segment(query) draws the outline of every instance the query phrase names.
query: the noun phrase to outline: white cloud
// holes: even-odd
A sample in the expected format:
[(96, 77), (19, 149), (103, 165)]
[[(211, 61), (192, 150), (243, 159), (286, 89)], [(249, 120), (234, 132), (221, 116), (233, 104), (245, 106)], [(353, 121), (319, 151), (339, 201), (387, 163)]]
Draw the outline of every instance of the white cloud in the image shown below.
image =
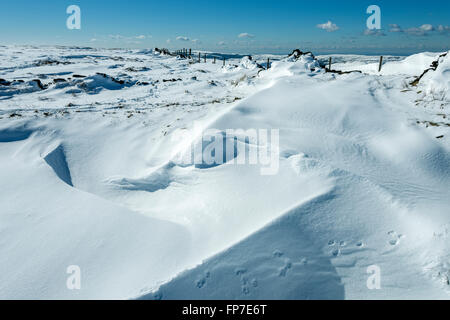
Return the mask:
[(218, 45), (221, 46), (225, 46), (226, 44), (226, 42), (225, 41), (222, 41), (218, 42)]
[(181, 41), (188, 41), (191, 40), (187, 37), (183, 36), (178, 36), (176, 39), (176, 40)]
[(196, 44), (201, 44), (201, 41), (198, 39), (192, 39), (191, 41)]
[(166, 42), (168, 44), (172, 43), (171, 42), (171, 39), (167, 39)]
[(128, 36), (126, 36), (117, 34), (115, 35), (109, 35), (109, 38), (119, 41), (134, 41), (135, 43), (135, 40), (143, 40), (147, 38), (151, 38), (152, 36), (150, 35), (146, 36), (146, 35)]
[(425, 36), (426, 34), (428, 32), (420, 27), (418, 28), (416, 27), (412, 27), (414, 28), (409, 28), (404, 30), (404, 32), (410, 35), (421, 36)]
[(367, 29), (364, 31), (364, 35), (369, 36), (386, 36), (386, 35), (382, 30), (372, 29)]
[(430, 24), (425, 24), (421, 26), (420, 29), (426, 32), (433, 31), (434, 29), (434, 27)]
[(388, 31), (396, 33), (399, 32), (403, 32), (402, 28), (397, 24), (390, 24), (389, 27), (390, 25), (390, 30)]
[(427, 34), (436, 30), (431, 24), (423, 24), (422, 26), (418, 27), (413, 27), (405, 29), (402, 29), (399, 25), (395, 24), (391, 24), (390, 27), (390, 32), (399, 33), (405, 33), (409, 35), (420, 36), (426, 36)]
[(441, 32), (442, 33), (450, 33), (450, 26), (446, 26), (440, 25), (437, 27), (437, 31)]
[(109, 37), (116, 40), (120, 40), (125, 38), (124, 36), (120, 35), (109, 35)]
[(251, 34), (247, 33), (242, 33), (238, 35), (238, 38), (254, 38), (255, 36)]
[(339, 27), (337, 25), (330, 21), (326, 22), (328, 23), (320, 24), (319, 25), (318, 23), (317, 28), (325, 30), (328, 32), (333, 32), (339, 30)]

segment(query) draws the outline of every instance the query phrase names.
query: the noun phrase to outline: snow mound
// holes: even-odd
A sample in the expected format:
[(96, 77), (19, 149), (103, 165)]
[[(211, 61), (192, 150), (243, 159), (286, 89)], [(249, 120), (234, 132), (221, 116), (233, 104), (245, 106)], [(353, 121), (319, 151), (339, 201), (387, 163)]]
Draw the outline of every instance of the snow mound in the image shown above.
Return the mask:
[(396, 61), (387, 63), (383, 65), (381, 73), (384, 75), (394, 75), (399, 74), (410, 75), (414, 75), (422, 71), (430, 65), (436, 58), (436, 53), (424, 52), (426, 53), (421, 53), (410, 56), (401, 61)]
[(258, 67), (256, 62), (252, 60), (253, 59), (249, 56), (245, 56), (247, 57), (242, 58), (239, 64), (239, 66), (241, 69), (245, 69), (252, 70)]
[[(432, 69), (425, 73), (420, 82), (422, 84), (425, 86), (426, 93), (447, 92), (450, 90), (450, 56), (447, 52), (447, 54), (440, 56), (436, 63), (433, 62)], [(436, 66), (434, 71), (433, 68), (434, 66)]]
[[(323, 253), (320, 247), (316, 245), (306, 233), (300, 221), (314, 205), (327, 201), (330, 197), (329, 192), (299, 206), (288, 212), (285, 216), (226, 251), (208, 260), (196, 268), (184, 272), (171, 281), (161, 286), (157, 291), (146, 294), (137, 299), (144, 300), (167, 300), (190, 299), (196, 300), (209, 299), (318, 299), (332, 299), (339, 300), (345, 298), (345, 288), (329, 256)], [(280, 238), (279, 234), (285, 235)]]
[(315, 72), (319, 72), (322, 68), (319, 62), (312, 53), (304, 53), (299, 50), (295, 50), (293, 54), (286, 58), (280, 61), (276, 61), (272, 63), (271, 72), (272, 76), (293, 75), (297, 75), (307, 73)]
[(379, 56), (336, 55), (326, 56), (321, 56), (322, 61), (327, 64), (330, 57), (332, 58), (332, 68), (338, 70), (345, 72), (347, 71), (358, 70), (366, 74), (375, 75), (391, 76), (396, 75), (416, 76), (429, 67), (439, 54), (430, 52), (424, 52), (406, 57), (394, 56), (383, 56), (383, 64), (381, 72), (379, 70)]
[(98, 93), (104, 89), (109, 90), (120, 90), (126, 87), (130, 87), (136, 83), (126, 82), (123, 80), (119, 80), (108, 75), (101, 73), (97, 73), (96, 75), (85, 78), (78, 86), (79, 88), (84, 90), (89, 93), (94, 94)]
[(25, 82), (23, 81), (15, 81), (9, 82), (5, 80), (1, 79), (0, 86), (0, 97), (11, 97), (15, 95), (30, 93), (41, 91), (46, 89), (46, 86), (42, 84), (40, 80), (34, 80)]
[(256, 63), (252, 58), (251, 56), (245, 56), (237, 63), (239, 64), (227, 64), (222, 68), (225, 73), (230, 72), (245, 71), (245, 70), (252, 71), (262, 67)]

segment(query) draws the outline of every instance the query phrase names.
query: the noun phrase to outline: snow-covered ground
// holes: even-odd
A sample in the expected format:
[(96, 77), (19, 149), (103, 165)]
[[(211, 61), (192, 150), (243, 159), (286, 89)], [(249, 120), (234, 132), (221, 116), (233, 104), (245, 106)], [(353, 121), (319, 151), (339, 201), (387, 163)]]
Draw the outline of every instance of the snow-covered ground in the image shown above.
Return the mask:
[[(266, 65), (267, 56), (242, 57), (228, 56), (227, 65), (191, 61), (146, 50), (105, 50), (85, 48), (0, 46), (0, 298), (75, 299), (111, 298), (172, 299), (444, 299), (450, 298), (450, 138), (449, 104), (450, 56), (439, 57), (442, 53), (425, 53), (408, 57), (386, 57), (382, 72), (378, 73), (378, 58), (349, 55), (334, 56), (333, 69), (363, 71), (347, 74), (326, 73), (311, 55), (289, 58), (272, 56), (272, 68), (266, 72), (256, 64)], [(276, 172), (262, 175), (268, 164), (252, 164), (246, 161), (246, 152), (262, 145), (244, 136), (238, 138), (234, 161), (212, 165), (181, 163), (179, 155), (190, 158), (197, 146), (206, 153), (201, 136), (212, 129), (222, 132), (233, 129), (279, 132), (279, 151), (268, 143), (261, 148), (276, 156)], [(67, 267), (75, 265), (81, 269), (81, 290), (67, 289)], [(371, 265), (380, 269), (381, 290), (369, 290), (367, 285)], [(436, 60), (437, 66), (411, 85)]]

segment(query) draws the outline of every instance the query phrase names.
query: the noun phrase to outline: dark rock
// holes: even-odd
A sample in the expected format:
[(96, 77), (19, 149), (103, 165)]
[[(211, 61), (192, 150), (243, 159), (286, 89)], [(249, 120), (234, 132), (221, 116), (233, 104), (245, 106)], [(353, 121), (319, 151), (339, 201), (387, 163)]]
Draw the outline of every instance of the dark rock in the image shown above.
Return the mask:
[(56, 65), (60, 65), (61, 64), (66, 65), (71, 63), (69, 62), (62, 62), (55, 60), (49, 59), (45, 59), (47, 60), (41, 60), (36, 62), (35, 65), (38, 66)]
[(177, 79), (163, 79), (163, 82), (174, 82), (181, 81), (183, 80), (179, 78)]
[(42, 83), (39, 79), (36, 79), (32, 80), (33, 83), (34, 81), (41, 90), (45, 90), (47, 87), (44, 85)]
[(335, 73), (340, 75), (354, 73), (361, 73), (363, 72), (359, 70), (345, 71), (336, 70), (325, 68), (326, 72), (331, 73)]
[(304, 52), (299, 49), (295, 49), (289, 56), (289, 57), (293, 57), (293, 58), (297, 59), (304, 55), (311, 55), (315, 60), (315, 57), (313, 53), (308, 51), (309, 52)]
[(11, 84), (11, 82), (4, 80), (6, 79), (1, 79), (0, 77), (0, 85), (6, 86), (10, 86)]

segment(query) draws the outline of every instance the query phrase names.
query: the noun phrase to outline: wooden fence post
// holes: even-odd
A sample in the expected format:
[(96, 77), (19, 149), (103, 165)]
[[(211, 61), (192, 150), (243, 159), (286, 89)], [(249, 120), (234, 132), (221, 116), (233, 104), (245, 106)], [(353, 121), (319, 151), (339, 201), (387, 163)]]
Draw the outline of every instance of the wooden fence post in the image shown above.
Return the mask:
[(329, 69), (331, 72), (332, 61), (332, 57), (330, 57), (329, 60)]
[(267, 61), (267, 70), (269, 70), (270, 66), (270, 58), (268, 58)]
[(216, 64), (216, 57), (214, 57), (214, 59), (213, 64)]
[(207, 57), (205, 52), (204, 57), (204, 61), (206, 64), (207, 60)]
[(380, 56), (379, 71), (380, 72), (381, 72), (383, 63), (383, 56)]
[(224, 56), (223, 61), (223, 65), (225, 68), (226, 63), (226, 59)]
[(200, 64), (201, 60), (201, 54), (199, 51), (198, 57), (198, 61)]

